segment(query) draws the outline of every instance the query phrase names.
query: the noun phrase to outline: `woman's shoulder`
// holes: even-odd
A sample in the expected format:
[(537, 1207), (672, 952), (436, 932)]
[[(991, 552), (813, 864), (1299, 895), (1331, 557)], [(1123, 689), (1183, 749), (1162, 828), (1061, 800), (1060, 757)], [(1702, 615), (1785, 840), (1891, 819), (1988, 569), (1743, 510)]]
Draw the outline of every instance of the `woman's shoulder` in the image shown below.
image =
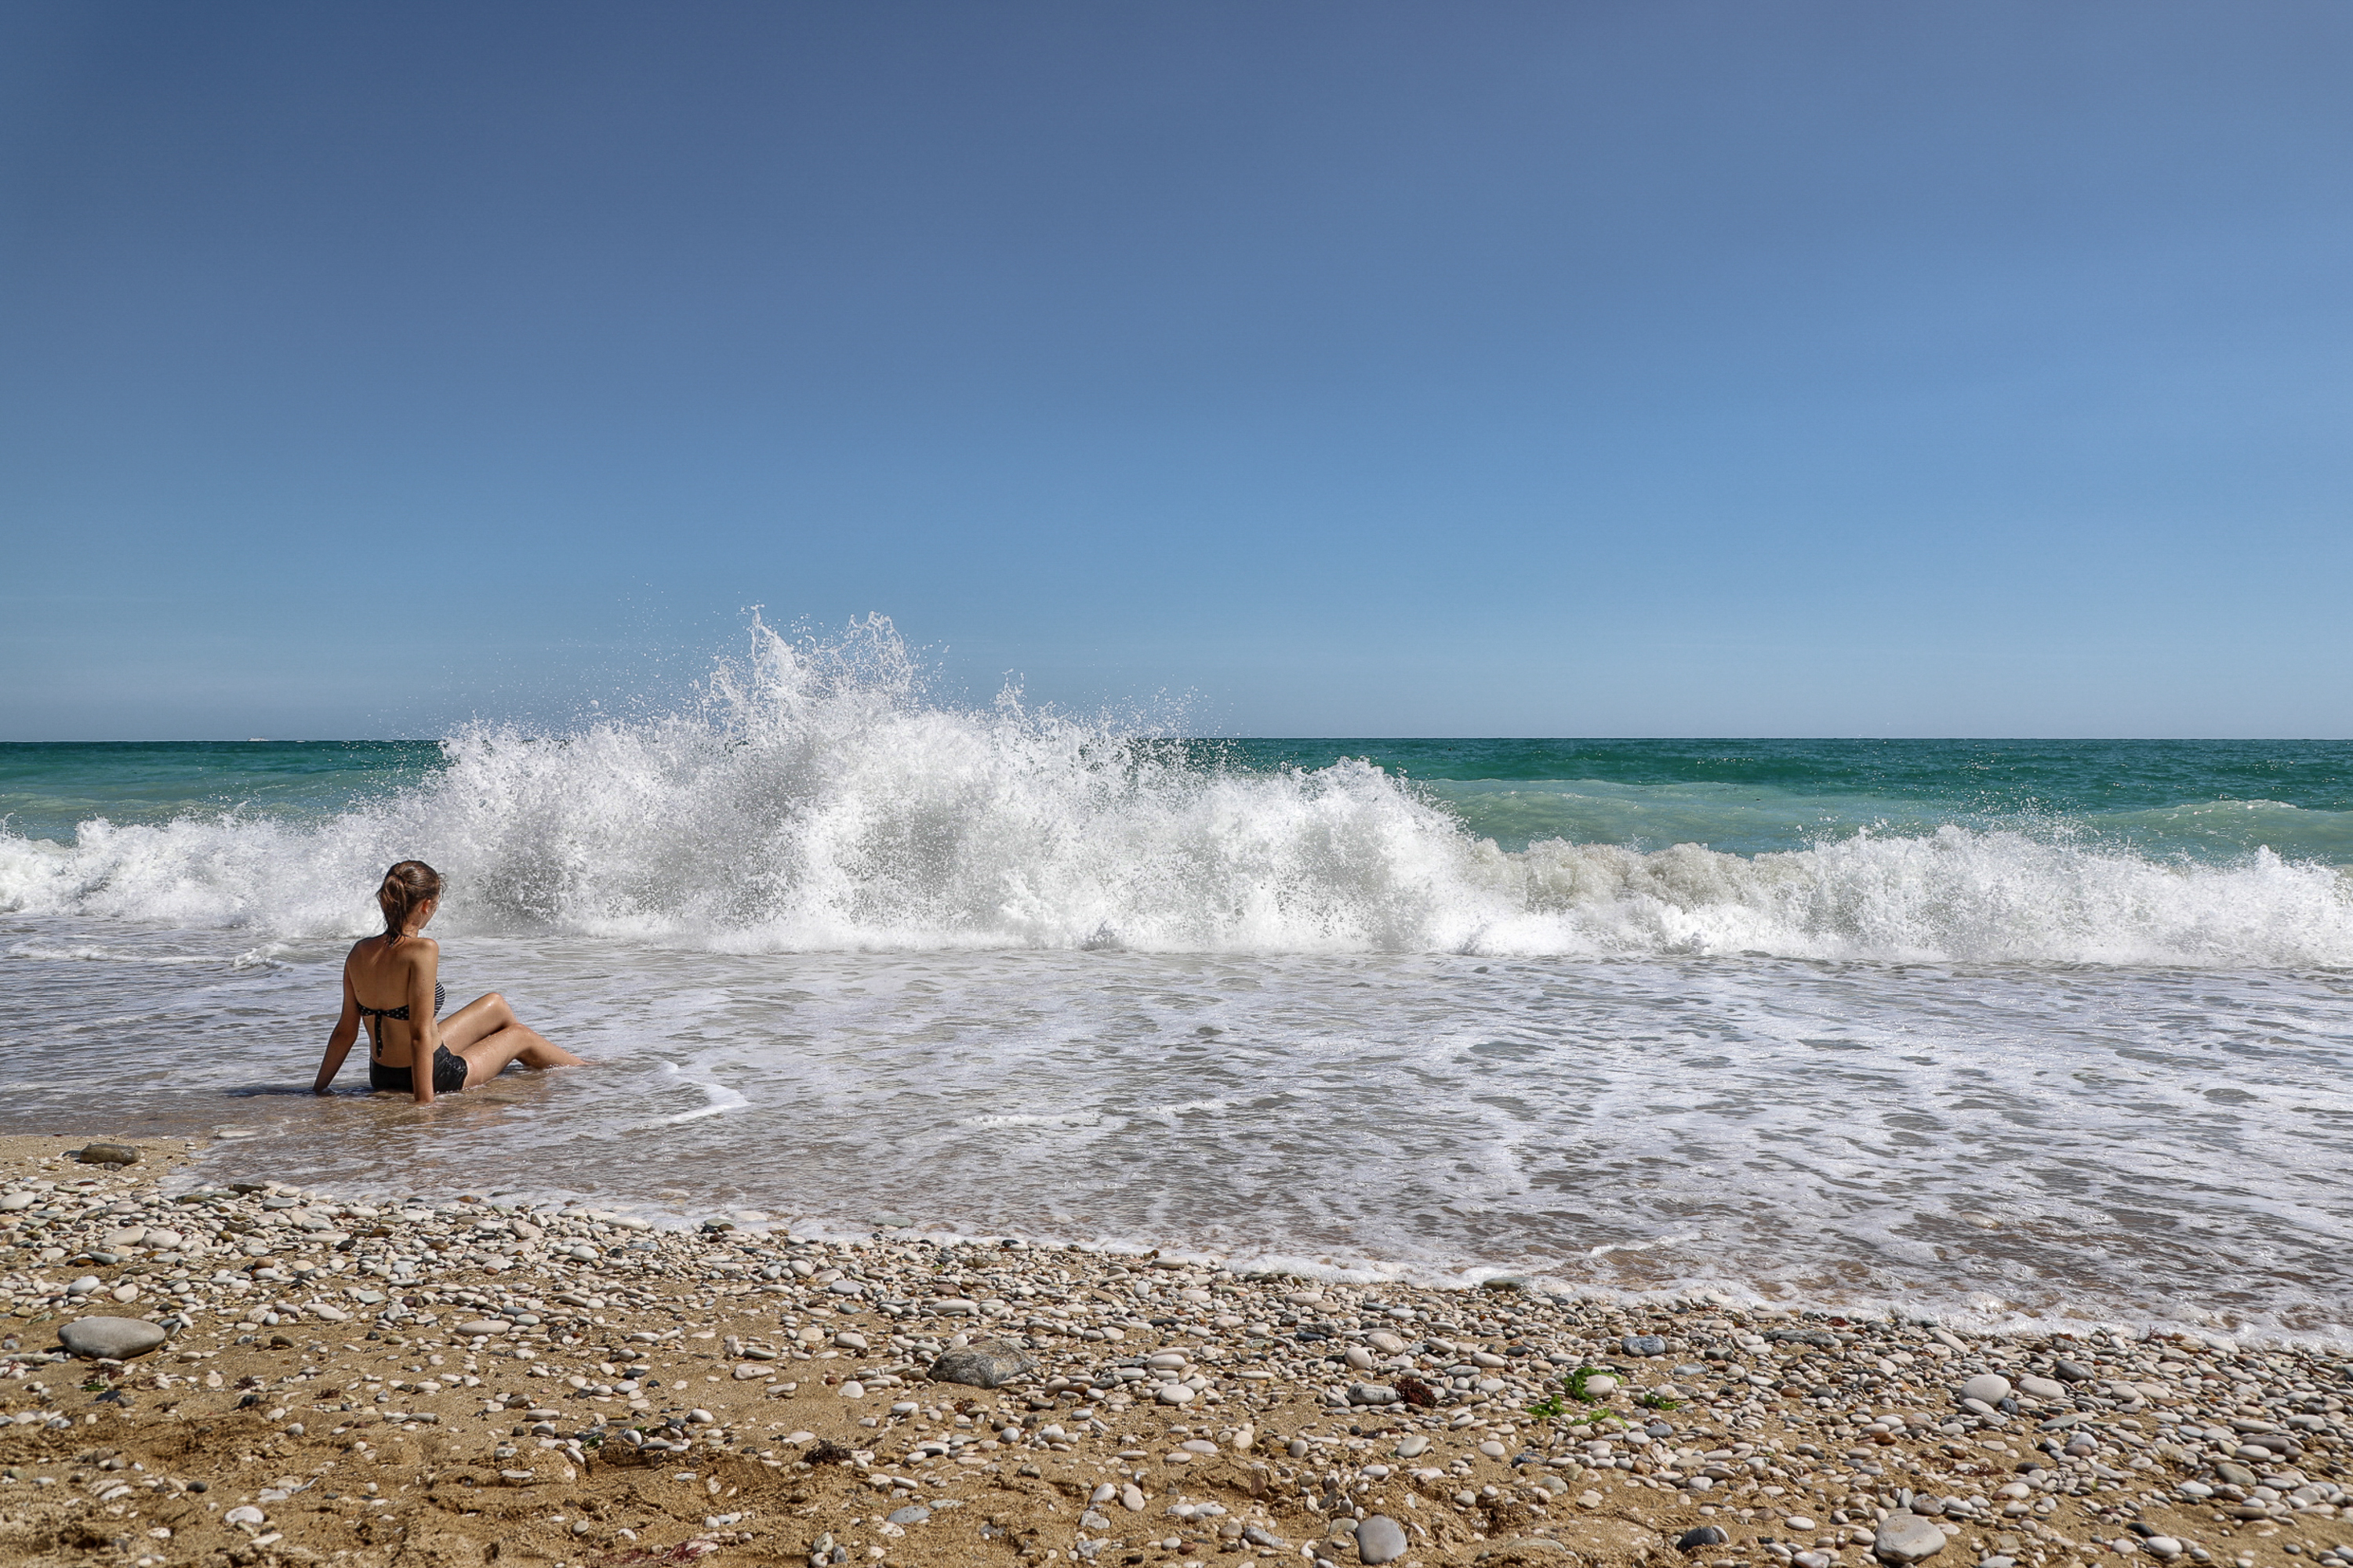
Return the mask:
[(408, 937), (395, 944), (380, 934), (358, 939), (347, 952), (346, 965), (366, 955), (380, 958), (389, 957), (400, 962), (414, 963), (428, 959), (438, 960), (438, 943), (433, 939), (422, 936)]

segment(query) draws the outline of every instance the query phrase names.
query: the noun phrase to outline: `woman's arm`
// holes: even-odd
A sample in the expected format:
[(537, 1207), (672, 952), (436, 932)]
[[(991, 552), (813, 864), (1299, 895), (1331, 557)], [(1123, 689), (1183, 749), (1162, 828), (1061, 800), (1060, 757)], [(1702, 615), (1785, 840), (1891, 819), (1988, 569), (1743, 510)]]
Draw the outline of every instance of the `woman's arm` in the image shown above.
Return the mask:
[(347, 960), (343, 980), (342, 1013), (332, 1032), (314, 1084), (314, 1093), (324, 1094), (328, 1092), (358, 1034), (359, 1016)]
[(419, 937), (410, 963), (407, 1005), (410, 1022), (412, 1083), (417, 1104), (433, 1103), (433, 1069), (441, 1037), (434, 1003), (438, 967), (438, 942)]

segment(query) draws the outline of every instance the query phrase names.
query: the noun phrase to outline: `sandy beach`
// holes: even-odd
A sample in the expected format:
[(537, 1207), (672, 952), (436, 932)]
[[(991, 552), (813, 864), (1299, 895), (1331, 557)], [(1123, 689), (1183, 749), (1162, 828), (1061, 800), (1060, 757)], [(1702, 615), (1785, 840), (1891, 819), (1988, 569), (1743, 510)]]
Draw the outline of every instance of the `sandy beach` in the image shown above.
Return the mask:
[[(2118, 1553), (2203, 1563), (2353, 1563), (2344, 1469), (2349, 1368), (2342, 1353), (2093, 1330), (2073, 1336), (1991, 1337), (1694, 1297), (1635, 1304), (1560, 1299), (1514, 1280), (1462, 1291), (1235, 1272), (1217, 1261), (882, 1232), (827, 1241), (719, 1221), (674, 1232), (587, 1208), (515, 1210), (457, 1193), (427, 1204), (197, 1181), (185, 1144), (128, 1141), (135, 1163), (85, 1163), (88, 1136), (1, 1139), (0, 1557), (24, 1563), (617, 1565), (691, 1561), (863, 1563), (1562, 1563), (2065, 1564)], [(111, 1361), (61, 1348), (98, 1318), (154, 1348)]]

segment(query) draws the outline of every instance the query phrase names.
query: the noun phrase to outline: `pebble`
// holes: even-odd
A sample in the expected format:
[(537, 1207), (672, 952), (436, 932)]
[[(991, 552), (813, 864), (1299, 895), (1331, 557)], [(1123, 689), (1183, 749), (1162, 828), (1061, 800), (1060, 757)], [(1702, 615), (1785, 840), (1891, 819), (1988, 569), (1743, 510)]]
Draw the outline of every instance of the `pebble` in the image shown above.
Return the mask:
[(2017, 1385), (2019, 1392), (2040, 1400), (2053, 1400), (2068, 1397), (2067, 1385), (2057, 1381), (2030, 1374), (2020, 1377)]
[(1123, 1485), (1118, 1494), (1118, 1500), (1124, 1509), (1134, 1512), (1140, 1512), (1146, 1507), (1146, 1500), (1140, 1488), (1132, 1482)]
[(932, 1510), (924, 1505), (913, 1504), (894, 1510), (887, 1516), (888, 1522), (894, 1525), (904, 1526), (927, 1521), (932, 1516)]
[(1708, 1547), (1726, 1544), (1730, 1538), (1722, 1528), (1712, 1525), (1705, 1525), (1690, 1530), (1678, 1536), (1674, 1543), (1678, 1550), (1689, 1553)]
[(1359, 1523), (1355, 1533), (1360, 1562), (1368, 1564), (1387, 1563), (1403, 1556), (1409, 1549), (1409, 1541), (1403, 1527), (1387, 1515), (1372, 1514)]
[(1622, 1352), (1631, 1357), (1645, 1358), (1661, 1356), (1666, 1353), (1666, 1342), (1662, 1337), (1652, 1335), (1627, 1335), (1620, 1339), (1620, 1342)]
[(1036, 1368), (1036, 1362), (1018, 1348), (1000, 1341), (948, 1351), (934, 1361), (927, 1375), (934, 1381), (988, 1389), (993, 1389)]
[(249, 1505), (244, 1505), (231, 1509), (223, 1516), (224, 1521), (232, 1525), (247, 1525), (259, 1526), (266, 1522), (266, 1516), (261, 1509)]
[(76, 1152), (74, 1156), (79, 1163), (126, 1165), (137, 1163), (142, 1157), (142, 1152), (135, 1146), (113, 1142), (92, 1142)]
[(1883, 1562), (1903, 1564), (1921, 1562), (1945, 1550), (1948, 1538), (1934, 1521), (1903, 1510), (1893, 1512), (1880, 1524), (1873, 1540), (1873, 1550)]
[(1163, 1384), (1155, 1392), (1155, 1397), (1161, 1404), (1171, 1405), (1180, 1405), (1190, 1403), (1195, 1397), (1195, 1391), (1181, 1384)]
[(454, 1331), (461, 1336), (473, 1337), (484, 1337), (501, 1334), (506, 1331), (509, 1326), (504, 1321), (484, 1319), (460, 1323)]
[(148, 1353), (166, 1342), (167, 1332), (157, 1324), (142, 1320), (111, 1317), (90, 1317), (66, 1324), (58, 1331), (58, 1339), (71, 1353), (84, 1358), (126, 1360)]
[(1961, 1395), (1966, 1400), (1976, 1400), (1989, 1406), (2010, 1394), (2012, 1385), (2008, 1378), (1995, 1373), (1983, 1373), (1970, 1378), (1961, 1385)]

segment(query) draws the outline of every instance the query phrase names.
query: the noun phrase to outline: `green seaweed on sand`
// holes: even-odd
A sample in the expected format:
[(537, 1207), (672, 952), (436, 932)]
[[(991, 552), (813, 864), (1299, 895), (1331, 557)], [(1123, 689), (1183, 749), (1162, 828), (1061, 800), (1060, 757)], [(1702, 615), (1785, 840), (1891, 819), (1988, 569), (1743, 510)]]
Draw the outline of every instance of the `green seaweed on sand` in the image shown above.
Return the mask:
[(1585, 1364), (1573, 1369), (1561, 1379), (1560, 1392), (1550, 1394), (1527, 1409), (1527, 1414), (1537, 1420), (1547, 1421), (1570, 1414), (1570, 1402), (1585, 1405), (1598, 1405), (1605, 1403), (1606, 1396), (1589, 1391), (1588, 1381), (1596, 1375), (1611, 1375), (1604, 1368)]

